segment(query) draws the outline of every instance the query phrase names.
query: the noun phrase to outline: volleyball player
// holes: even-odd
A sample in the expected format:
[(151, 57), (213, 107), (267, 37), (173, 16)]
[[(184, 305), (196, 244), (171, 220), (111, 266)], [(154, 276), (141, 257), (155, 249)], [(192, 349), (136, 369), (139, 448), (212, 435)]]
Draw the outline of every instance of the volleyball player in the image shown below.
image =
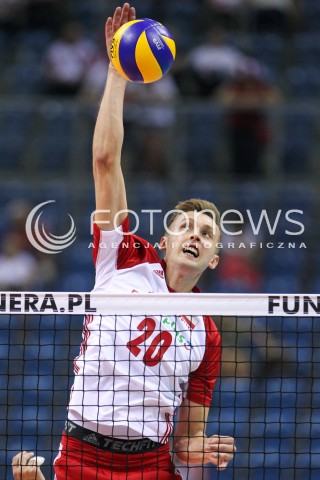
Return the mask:
[[(98, 316), (88, 315), (85, 320), (82, 343), (79, 356), (74, 360), (75, 378), (68, 409), (68, 418), (54, 467), (57, 480), (100, 480), (104, 479), (153, 480), (178, 480), (182, 478), (171, 461), (168, 439), (173, 430), (173, 416), (177, 408), (177, 419), (173, 445), (175, 454), (181, 462), (188, 465), (212, 463), (220, 469), (226, 468), (235, 451), (234, 438), (217, 435), (207, 438), (205, 434), (206, 422), (213, 388), (219, 373), (221, 353), (220, 336), (211, 317), (160, 317)], [(115, 293), (142, 292), (196, 292), (196, 284), (205, 269), (214, 269), (218, 263), (216, 244), (219, 239), (218, 212), (215, 206), (209, 202), (193, 200), (181, 203), (170, 221), (170, 232), (166, 232), (159, 243), (165, 254), (164, 261), (160, 261), (154, 248), (138, 236), (129, 234), (129, 221), (125, 211), (127, 207), (125, 186), (120, 163), (123, 138), (123, 110), (126, 82), (110, 64), (105, 91), (100, 106), (93, 139), (93, 166), (96, 200), (96, 210), (94, 234), (94, 258), (96, 270), (95, 292)], [(135, 9), (125, 2), (106, 22), (106, 43), (109, 56), (113, 34), (121, 25), (135, 18)]]

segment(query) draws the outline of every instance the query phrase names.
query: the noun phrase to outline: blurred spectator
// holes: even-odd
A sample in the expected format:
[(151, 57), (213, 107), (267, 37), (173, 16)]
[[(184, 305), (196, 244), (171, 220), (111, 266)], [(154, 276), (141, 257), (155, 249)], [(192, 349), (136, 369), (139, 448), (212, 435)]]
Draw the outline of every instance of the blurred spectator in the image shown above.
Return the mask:
[(198, 95), (204, 97), (213, 95), (221, 84), (227, 80), (235, 78), (240, 74), (250, 73), (256, 75), (263, 71), (263, 66), (256, 60), (247, 56), (235, 47), (229, 44), (226, 31), (221, 26), (208, 31), (204, 42), (190, 51), (186, 61), (188, 67), (192, 71)]
[(203, 0), (202, 22), (205, 22), (204, 25), (223, 25), (229, 28), (234, 28), (238, 26), (241, 6), (242, 7), (246, 0)]
[(25, 14), (27, 26), (30, 29), (44, 29), (57, 32), (67, 15), (67, 9), (70, 3), (70, 0), (26, 0), (26, 9)]
[[(124, 148), (125, 165), (137, 172), (146, 173), (147, 175), (162, 178), (167, 176), (169, 171), (168, 158), (168, 147), (171, 128), (175, 122), (174, 102), (179, 94), (177, 86), (172, 75), (168, 73), (159, 81), (142, 85), (138, 83), (128, 82), (125, 112), (126, 131), (127, 133)], [(96, 58), (85, 75), (81, 92), (82, 100), (97, 103), (102, 95), (108, 68), (108, 63), (104, 50)]]
[(252, 10), (253, 20), (253, 28), (258, 32), (264, 31), (275, 32), (281, 34), (287, 32), (291, 29), (292, 21), (297, 19), (298, 14), (297, 5), (298, 4), (297, 0), (249, 0), (249, 4)]
[(22, 27), (24, 18), (24, 11), (27, 0), (0, 0), (0, 26), (1, 30), (5, 31), (9, 34), (15, 32)]
[(168, 157), (170, 140), (170, 136), (175, 120), (175, 115), (174, 102), (178, 96), (178, 89), (171, 74), (169, 73), (157, 82), (146, 84), (129, 83), (127, 91), (127, 100), (125, 112), (125, 116), (126, 126), (128, 134), (127, 138), (129, 147), (131, 152), (135, 152), (135, 156), (133, 160), (133, 167), (136, 172), (146, 173), (150, 176), (161, 178), (166, 177), (169, 172)]
[[(31, 278), (30, 275), (31, 286), (40, 290), (51, 289), (53, 286), (58, 274), (56, 262), (51, 258), (52, 256), (44, 254), (35, 249), (30, 243), (26, 235), (25, 226), (27, 217), (32, 209), (31, 205), (26, 200), (15, 200), (8, 204), (6, 211), (7, 219), (5, 223), (5, 228), (2, 235), (5, 240), (7, 236), (6, 232), (13, 236), (14, 242), (16, 246), (15, 250), (24, 253), (23, 257), (27, 259), (24, 264), (31, 263), (28, 259), (32, 258), (35, 267)], [(14, 268), (12, 274), (14, 276)]]
[[(242, 235), (235, 234), (239, 230), (239, 226), (236, 222), (240, 220), (237, 214), (233, 215), (229, 212), (227, 218), (228, 221), (233, 221), (234, 223), (228, 224), (226, 231), (231, 233), (223, 233), (222, 238), (222, 243), (223, 247), (221, 251), (222, 260), (217, 271), (217, 275), (223, 291), (231, 293), (256, 293), (261, 291), (263, 281), (263, 277), (261, 268), (262, 256), (262, 250), (256, 247), (261, 239), (261, 234), (257, 235), (253, 233), (251, 228), (247, 226), (241, 226)], [(244, 248), (238, 246), (241, 243)], [(232, 230), (235, 233), (231, 235)]]
[(262, 275), (259, 269), (250, 253), (243, 254), (243, 250), (236, 249), (234, 250), (229, 249), (227, 252), (223, 254), (223, 264), (220, 269), (218, 277), (226, 291), (233, 293), (256, 293), (260, 291), (262, 286)]
[(227, 108), (227, 126), (228, 144), (230, 145), (232, 165), (232, 171), (237, 175), (258, 175), (263, 173), (263, 157), (271, 138), (271, 132), (267, 116), (266, 109), (268, 106), (276, 104), (280, 99), (280, 95), (277, 89), (272, 86), (267, 80), (260, 76), (248, 75), (240, 75), (240, 76), (225, 84), (218, 93), (217, 97)]
[(64, 25), (61, 32), (60, 36), (52, 42), (49, 46), (45, 55), (44, 61), (45, 75), (47, 82), (48, 93), (60, 95), (74, 95), (78, 93), (81, 87), (84, 76), (88, 68), (95, 59), (96, 51), (96, 46), (94, 42), (86, 36), (81, 25), (76, 22), (71, 22)]
[(296, 372), (296, 368), (294, 348), (290, 348), (290, 342), (278, 332), (273, 332), (263, 321), (256, 318), (248, 317), (215, 317), (215, 321), (222, 336), (222, 341), (223, 347), (221, 369), (221, 378), (235, 377), (236, 378), (258, 378), (295, 376)]
[(8, 232), (5, 236), (2, 242), (2, 251), (0, 254), (0, 290), (25, 290), (32, 289), (36, 282), (37, 260), (30, 252), (28, 252), (23, 248), (21, 238), (17, 232)]
[(100, 52), (97, 51), (95, 58), (85, 73), (83, 78), (81, 91), (80, 93), (83, 100), (90, 103), (96, 103), (101, 99), (105, 85), (107, 76), (108, 68), (108, 63), (107, 56), (104, 50)]

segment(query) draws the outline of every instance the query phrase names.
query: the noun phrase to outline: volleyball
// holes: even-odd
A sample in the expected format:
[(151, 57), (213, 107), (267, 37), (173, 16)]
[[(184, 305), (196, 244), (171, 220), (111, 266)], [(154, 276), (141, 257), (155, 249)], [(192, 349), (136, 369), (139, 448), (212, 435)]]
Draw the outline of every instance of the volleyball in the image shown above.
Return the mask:
[(132, 82), (149, 83), (154, 82), (158, 80), (169, 71), (174, 61), (176, 53), (176, 46), (171, 34), (160, 22), (145, 18), (131, 21), (124, 24), (117, 30), (113, 38), (112, 42), (110, 55), (112, 64), (115, 68), (123, 77)]

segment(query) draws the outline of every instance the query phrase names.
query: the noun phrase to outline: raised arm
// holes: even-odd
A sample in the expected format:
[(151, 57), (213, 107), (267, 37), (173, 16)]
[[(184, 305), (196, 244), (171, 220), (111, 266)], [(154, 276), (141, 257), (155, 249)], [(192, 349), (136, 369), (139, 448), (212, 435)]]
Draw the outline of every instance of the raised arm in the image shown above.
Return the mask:
[[(114, 217), (116, 213), (127, 208), (125, 185), (121, 167), (121, 153), (124, 135), (123, 122), (123, 110), (124, 98), (127, 81), (119, 75), (110, 62), (108, 76), (95, 127), (93, 142), (93, 170), (95, 186), (96, 210), (111, 211), (107, 213), (96, 213), (95, 220), (99, 227), (104, 230), (111, 230), (122, 223), (126, 215), (125, 213), (118, 215), (114, 224)], [(129, 21), (135, 19), (135, 9), (126, 3), (121, 7), (117, 7), (113, 16), (107, 19), (105, 31), (107, 50), (110, 59), (110, 49), (113, 36), (120, 26)]]
[(206, 437), (205, 432), (209, 408), (193, 402), (184, 398), (183, 404), (179, 407), (174, 438), (174, 452), (177, 457), (182, 463), (190, 465), (195, 464), (199, 465), (209, 463), (216, 464), (218, 469), (222, 470), (226, 468), (228, 463), (233, 457), (236, 450), (233, 437), (214, 435), (210, 437)]

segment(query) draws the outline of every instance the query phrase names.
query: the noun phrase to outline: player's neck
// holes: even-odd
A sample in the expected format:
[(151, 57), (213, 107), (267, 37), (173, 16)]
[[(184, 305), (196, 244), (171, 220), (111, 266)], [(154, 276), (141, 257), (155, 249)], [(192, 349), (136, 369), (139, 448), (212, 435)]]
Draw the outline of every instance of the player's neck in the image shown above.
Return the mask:
[(191, 292), (194, 287), (197, 283), (200, 277), (200, 274), (194, 274), (194, 272), (190, 272), (190, 270), (186, 271), (185, 269), (180, 269), (175, 265), (167, 265), (165, 274), (166, 278), (166, 282), (169, 287), (173, 290), (178, 293), (187, 293)]

